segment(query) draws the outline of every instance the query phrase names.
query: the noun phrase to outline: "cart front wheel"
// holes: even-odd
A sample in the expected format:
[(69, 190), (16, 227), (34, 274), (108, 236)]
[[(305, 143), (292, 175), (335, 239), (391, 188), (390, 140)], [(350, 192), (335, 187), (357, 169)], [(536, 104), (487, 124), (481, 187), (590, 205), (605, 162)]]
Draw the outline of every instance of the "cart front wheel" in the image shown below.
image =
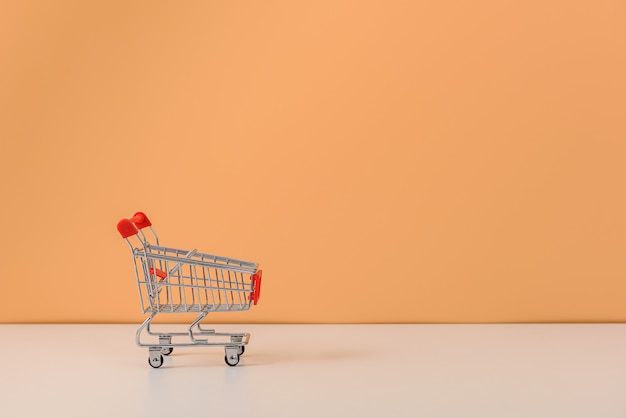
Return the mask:
[(166, 347), (161, 349), (161, 353), (166, 356), (169, 356), (173, 351), (173, 347)]
[(158, 368), (161, 367), (164, 361), (163, 357), (160, 353), (158, 356), (149, 356), (148, 360), (148, 364), (152, 367), (154, 368)]
[(225, 361), (227, 365), (232, 366), (236, 366), (239, 362), (240, 358), (239, 354), (233, 355), (231, 354), (230, 356), (228, 355), (225, 356)]

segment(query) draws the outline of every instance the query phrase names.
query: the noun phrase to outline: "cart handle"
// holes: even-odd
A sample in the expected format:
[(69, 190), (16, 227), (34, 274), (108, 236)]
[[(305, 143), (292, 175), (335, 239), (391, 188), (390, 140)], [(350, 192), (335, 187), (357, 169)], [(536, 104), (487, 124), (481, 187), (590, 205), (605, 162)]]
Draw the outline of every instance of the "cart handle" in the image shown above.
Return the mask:
[(137, 212), (129, 219), (123, 219), (118, 222), (117, 227), (118, 231), (124, 239), (137, 234), (139, 230), (152, 225), (145, 213), (141, 212)]

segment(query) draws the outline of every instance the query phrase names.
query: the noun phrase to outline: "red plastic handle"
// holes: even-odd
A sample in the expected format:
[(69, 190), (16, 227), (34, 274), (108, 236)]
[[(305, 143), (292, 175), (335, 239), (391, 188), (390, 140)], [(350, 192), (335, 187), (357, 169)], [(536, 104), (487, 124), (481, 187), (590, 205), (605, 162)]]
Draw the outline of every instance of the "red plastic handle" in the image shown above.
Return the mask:
[(123, 238), (127, 238), (131, 236), (135, 235), (139, 232), (135, 226), (130, 220), (126, 219), (123, 219), (118, 222), (117, 227), (118, 232), (120, 233)]
[(136, 212), (130, 220), (130, 221), (134, 223), (137, 228), (139, 230), (152, 225), (145, 213), (141, 212)]
[(146, 215), (142, 212), (136, 212), (131, 219), (123, 219), (118, 222), (117, 227), (118, 231), (124, 239), (137, 234), (139, 230), (152, 225), (150, 221)]

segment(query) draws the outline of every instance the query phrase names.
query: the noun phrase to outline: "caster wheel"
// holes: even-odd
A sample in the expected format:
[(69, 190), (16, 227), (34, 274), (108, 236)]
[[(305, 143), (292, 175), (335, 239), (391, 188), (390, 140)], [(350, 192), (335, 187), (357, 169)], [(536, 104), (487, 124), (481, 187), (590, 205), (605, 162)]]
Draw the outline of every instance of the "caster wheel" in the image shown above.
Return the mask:
[(240, 357), (238, 354), (236, 355), (232, 355), (230, 356), (226, 355), (225, 357), (225, 361), (227, 365), (231, 366), (235, 366), (239, 363)]
[(161, 349), (161, 353), (166, 356), (169, 356), (173, 351), (173, 347), (166, 347)]
[(151, 367), (156, 368), (157, 368), (161, 367), (164, 361), (163, 357), (160, 353), (158, 357), (149, 357), (148, 359), (148, 363)]
[(244, 354), (245, 350), (245, 346), (239, 346), (238, 349), (238, 355), (240, 356)]

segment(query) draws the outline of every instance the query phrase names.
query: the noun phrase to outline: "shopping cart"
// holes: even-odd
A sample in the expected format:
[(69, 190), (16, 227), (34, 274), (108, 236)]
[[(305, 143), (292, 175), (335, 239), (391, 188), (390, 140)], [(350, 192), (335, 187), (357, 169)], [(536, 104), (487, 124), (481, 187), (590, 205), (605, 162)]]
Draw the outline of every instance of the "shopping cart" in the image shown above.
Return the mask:
[[(120, 220), (117, 225), (118, 231), (128, 244), (132, 253), (142, 313), (150, 314), (135, 333), (137, 346), (149, 348), (149, 365), (158, 369), (163, 363), (163, 355), (170, 355), (175, 347), (204, 346), (223, 346), (225, 350), (225, 362), (230, 366), (237, 366), (250, 337), (250, 333), (219, 333), (214, 330), (201, 327), (201, 322), (209, 312), (228, 312), (248, 310), (252, 304), (256, 305), (259, 300), (262, 274), (256, 263), (202, 253), (195, 249), (185, 250), (161, 246), (150, 221), (144, 213), (138, 211), (132, 218)], [(199, 313), (186, 332), (153, 332), (149, 326), (158, 313)], [(144, 232), (145, 227), (150, 230), (154, 242), (150, 242)], [(141, 342), (144, 331), (150, 336), (151, 342)]]

